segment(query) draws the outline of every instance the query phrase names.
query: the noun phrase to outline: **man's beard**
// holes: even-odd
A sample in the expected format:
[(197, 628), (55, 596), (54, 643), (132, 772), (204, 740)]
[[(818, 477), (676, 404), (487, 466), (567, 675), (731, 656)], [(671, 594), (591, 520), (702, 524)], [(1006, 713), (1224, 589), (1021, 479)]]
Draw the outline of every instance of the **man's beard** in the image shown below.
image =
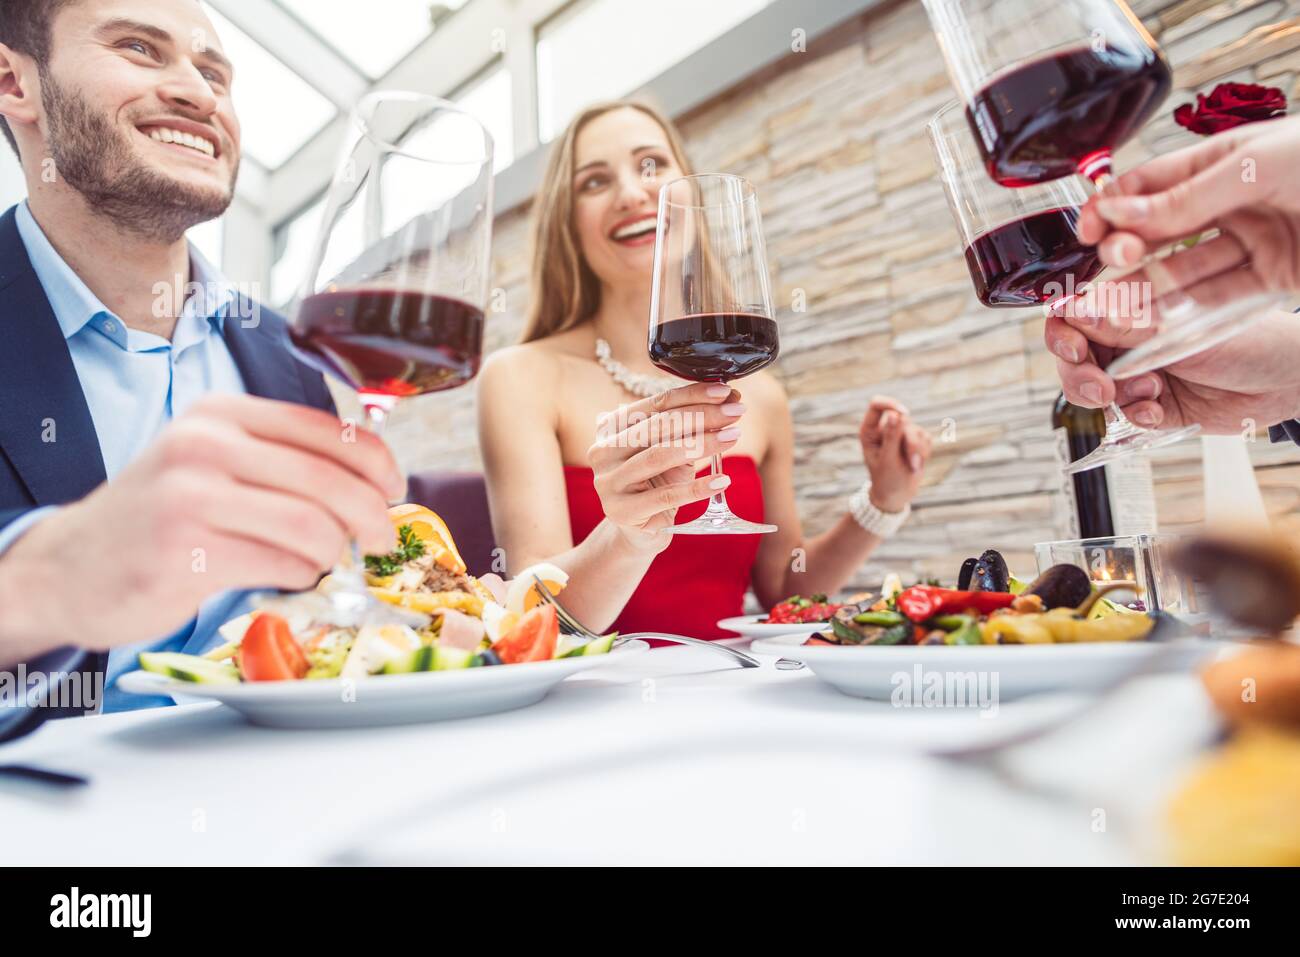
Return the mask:
[(82, 195), (95, 212), (128, 230), (154, 240), (171, 243), (180, 239), (190, 227), (222, 216), (232, 201), (237, 171), (227, 191), (194, 188), (147, 167), (135, 153), (128, 137), (95, 111), (79, 93), (63, 89), (47, 74), (42, 81), (42, 98), (49, 124), (49, 149), (57, 174)]

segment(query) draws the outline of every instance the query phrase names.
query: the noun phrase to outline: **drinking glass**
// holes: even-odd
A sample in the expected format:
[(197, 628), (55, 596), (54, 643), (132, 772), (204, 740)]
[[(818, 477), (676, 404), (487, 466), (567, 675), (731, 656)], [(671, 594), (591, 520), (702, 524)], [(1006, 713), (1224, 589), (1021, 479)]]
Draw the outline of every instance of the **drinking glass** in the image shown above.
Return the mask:
[[(1075, 175), (1014, 189), (1000, 187), (985, 174), (982, 161), (966, 126), (961, 103), (953, 102), (941, 109), (929, 123), (928, 132), (948, 202), (965, 248), (965, 257), (979, 300), (988, 307), (1012, 307), (1052, 303), (1083, 294), (1103, 269), (1095, 248), (1081, 243), (1076, 232), (1079, 209), (1087, 199), (1086, 188)], [(1114, 401), (1105, 408), (1106, 432), (1097, 448), (1064, 469), (1067, 474), (1085, 471), (1128, 454), (1170, 445), (1200, 432), (1196, 424), (1173, 430), (1144, 430), (1132, 424)]]
[[(390, 410), (400, 398), (456, 388), (472, 380), (480, 366), (490, 260), (493, 150), (492, 138), (477, 120), (449, 102), (414, 93), (381, 90), (362, 99), (351, 116), (343, 153), (331, 185), (310, 268), (291, 310), (290, 336), (302, 359), (356, 389), (370, 430), (381, 436)], [(340, 626), (387, 618), (428, 620), (379, 603), (367, 591), (359, 547), (351, 542), (351, 562), (340, 562), (331, 575), (329, 619)]]
[[(760, 214), (753, 185), (739, 176), (708, 174), (678, 178), (660, 190), (649, 328), (649, 351), (652, 362), (664, 372), (693, 381), (727, 383), (759, 371), (778, 358), (779, 341)], [(749, 522), (731, 512), (723, 492), (716, 493), (699, 519), (669, 528), (674, 534), (748, 534), (776, 532), (776, 526)], [(712, 456), (712, 475), (722, 475), (721, 455)]]
[[(1173, 77), (1164, 56), (1147, 30), (1122, 0), (922, 0), (989, 176), (1005, 187), (1020, 187), (1079, 174), (1091, 179), (1100, 193), (1113, 187), (1112, 153), (1130, 139), (1167, 99)], [(1282, 304), (1286, 297), (1270, 292), (1223, 302), (1195, 286), (1183, 290), (1173, 276), (1177, 266), (1158, 255), (1143, 263), (1143, 279), (1131, 281), (1145, 307), (1139, 314), (1123, 317), (1151, 335), (1117, 357), (1106, 369), (1115, 378), (1129, 378), (1161, 368), (1225, 341)], [(1174, 256), (1187, 254), (1186, 248), (1174, 247)]]

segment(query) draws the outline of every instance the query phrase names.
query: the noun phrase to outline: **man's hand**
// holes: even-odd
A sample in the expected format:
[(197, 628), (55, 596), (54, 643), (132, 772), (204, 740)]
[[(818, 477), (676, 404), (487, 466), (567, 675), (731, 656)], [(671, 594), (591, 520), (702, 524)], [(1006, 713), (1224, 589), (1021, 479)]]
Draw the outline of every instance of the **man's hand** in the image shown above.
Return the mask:
[[(1300, 123), (1300, 116), (1249, 124), (1211, 137), (1200, 144), (1153, 159), (1120, 177), (1104, 194), (1092, 197), (1081, 211), (1078, 229), (1082, 241), (1097, 245), (1102, 263), (1126, 269), (1167, 243), (1217, 228), (1221, 235), (1163, 261), (1179, 286), (1200, 303), (1213, 304), (1267, 291), (1300, 291)], [(1139, 273), (1127, 278), (1140, 281), (1147, 277)]]
[[(1208, 434), (1231, 434), (1300, 417), (1300, 316), (1274, 312), (1226, 342), (1160, 370), (1116, 383), (1102, 370), (1120, 350), (1127, 334), (1103, 322), (1092, 326), (1073, 316), (1049, 315), (1045, 335), (1049, 347), (1057, 356), (1058, 373), (1067, 399), (1078, 406), (1096, 408), (1116, 400), (1130, 420), (1145, 428), (1176, 427), (1198, 422)], [(1087, 328), (1087, 339), (1076, 325)]]
[[(1097, 281), (1083, 295), (1060, 302), (1051, 310), (1045, 328), (1045, 342), (1055, 357), (1067, 400), (1084, 407), (1099, 407), (1115, 400), (1136, 424), (1148, 428), (1199, 423), (1208, 433), (1236, 433), (1252, 425), (1268, 425), (1300, 415), (1300, 318), (1283, 313), (1267, 316), (1237, 338), (1160, 370), (1117, 383), (1102, 371), (1115, 357), (1149, 339), (1160, 328), (1161, 300), (1172, 288), (1184, 290), (1204, 308), (1264, 292), (1300, 291), (1300, 116), (1246, 125), (1139, 166), (1083, 208), (1078, 226), (1081, 240), (1097, 246), (1104, 264), (1127, 269), (1170, 242), (1216, 228), (1219, 235), (1159, 261), (1159, 266)], [(1139, 292), (1153, 288), (1157, 298), (1151, 303)]]
[(111, 482), (35, 525), (0, 558), (0, 589), (9, 598), (0, 632), (0, 658), (20, 661), (64, 644), (103, 649), (168, 635), (192, 617), (203, 600), (224, 590), (247, 588), (307, 589), (341, 556), (351, 535), (369, 552), (387, 552), (395, 541), (385, 503), (402, 495), (406, 485), (384, 443), (363, 429), (348, 429), (335, 417), (307, 407), (244, 396), (207, 397), (169, 427), (154, 445)]

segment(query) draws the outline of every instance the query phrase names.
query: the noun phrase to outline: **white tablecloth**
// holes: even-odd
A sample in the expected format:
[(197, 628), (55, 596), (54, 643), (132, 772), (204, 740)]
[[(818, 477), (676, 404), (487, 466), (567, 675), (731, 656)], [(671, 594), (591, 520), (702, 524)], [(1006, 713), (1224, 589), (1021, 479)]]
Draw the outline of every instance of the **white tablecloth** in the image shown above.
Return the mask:
[(573, 677), (537, 706), (482, 718), (393, 728), (283, 732), (249, 726), (236, 713), (208, 704), (54, 722), (27, 739), (0, 748), (0, 764), (24, 763), (88, 775), (92, 785), (70, 793), (0, 779), (1, 862), (12, 864), (580, 863), (816, 864), (1109, 863), (1159, 862), (1160, 805), (1215, 729), (1206, 701), (1192, 677), (1163, 676), (1132, 685), (1115, 703), (1005, 761), (1009, 775), (929, 756), (925, 748), (947, 741), (999, 734), (1072, 703), (1063, 697), (1004, 704), (994, 719), (971, 712), (902, 709), (842, 696), (806, 671), (736, 670), (704, 650), (670, 647)]

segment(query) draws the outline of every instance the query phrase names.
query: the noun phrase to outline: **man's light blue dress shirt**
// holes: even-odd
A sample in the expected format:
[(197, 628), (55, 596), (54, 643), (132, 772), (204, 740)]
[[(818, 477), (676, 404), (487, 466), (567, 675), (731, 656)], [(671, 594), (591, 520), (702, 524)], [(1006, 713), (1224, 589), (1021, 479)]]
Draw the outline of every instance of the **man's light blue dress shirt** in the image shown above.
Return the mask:
[[(188, 296), (171, 340), (127, 327), (99, 300), (54, 249), (24, 202), (17, 207), (17, 226), (34, 269), (64, 335), (95, 426), (107, 476), (110, 482), (155, 439), (165, 426), (201, 397), (210, 393), (245, 393), (244, 382), (222, 336), (225, 320), (236, 300), (236, 290), (191, 246), (191, 280), (202, 291)], [(120, 693), (112, 686), (119, 675), (136, 667), (136, 656), (143, 650), (181, 651), (196, 654), (216, 645), (218, 627), (247, 609), (248, 592), (229, 592), (212, 597), (202, 605), (195, 620), (173, 635), (114, 650), (109, 655), (103, 708), (105, 712), (171, 704), (170, 698), (149, 699)], [(0, 531), (0, 553), (51, 510), (39, 509)]]

